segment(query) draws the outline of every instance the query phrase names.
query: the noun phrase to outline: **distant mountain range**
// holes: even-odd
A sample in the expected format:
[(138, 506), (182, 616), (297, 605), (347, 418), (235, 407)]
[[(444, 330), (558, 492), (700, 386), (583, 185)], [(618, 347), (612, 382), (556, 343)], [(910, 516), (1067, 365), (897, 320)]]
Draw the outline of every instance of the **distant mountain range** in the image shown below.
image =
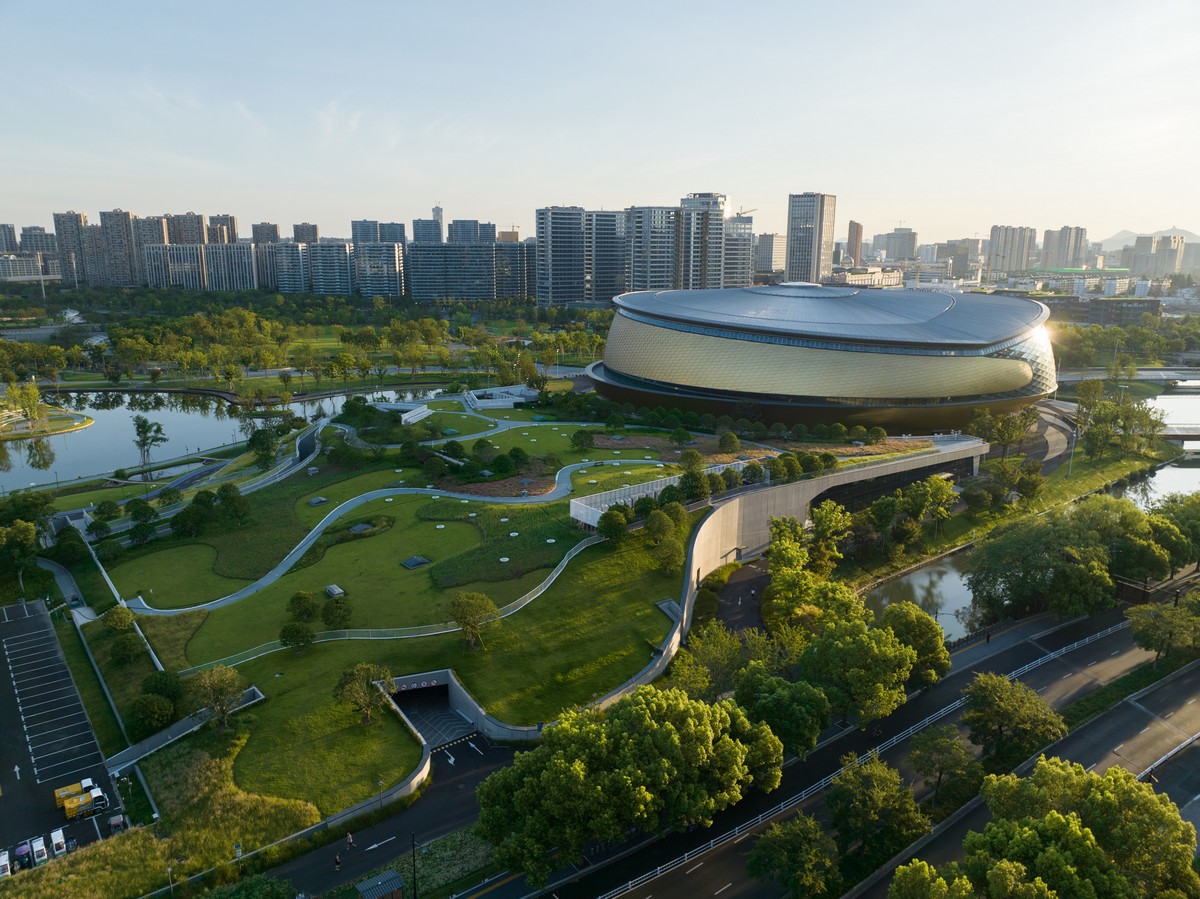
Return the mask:
[[(1125, 246), (1133, 245), (1137, 236), (1144, 236), (1128, 230), (1122, 230), (1116, 234), (1101, 241), (1100, 242), (1105, 252), (1109, 252), (1119, 250)], [(1200, 235), (1183, 229), (1173, 228), (1152, 232), (1153, 236), (1182, 236), (1187, 244), (1200, 242)]]

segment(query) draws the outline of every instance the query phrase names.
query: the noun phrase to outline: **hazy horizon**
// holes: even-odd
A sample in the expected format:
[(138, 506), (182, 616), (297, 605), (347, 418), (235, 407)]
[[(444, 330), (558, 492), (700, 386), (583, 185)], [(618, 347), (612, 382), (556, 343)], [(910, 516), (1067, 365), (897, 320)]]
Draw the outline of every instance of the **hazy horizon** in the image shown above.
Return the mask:
[(754, 208), (755, 232), (784, 232), (788, 192), (819, 191), (837, 195), (837, 238), (854, 218), (869, 237), (901, 225), (916, 229), (922, 242), (986, 235), (991, 225), (1084, 226), (1094, 242), (1126, 229), (1143, 233), (1174, 227), (1199, 232), (1200, 185), (1193, 173), (1200, 129), (1193, 112), (1200, 74), (1193, 63), (1200, 7), (1178, 0), (1136, 10), (1115, 2), (1016, 3), (985, 10), (950, 3), (858, 4), (853, 13), (799, 4), (608, 4), (598, 17), (593, 7), (546, 3), (425, 8), (382, 3), (194, 8), (133, 3), (39, 7), (0, 0), (0, 34), (5, 37), (14, 100), (0, 143), (0, 163), (8, 175), (0, 221), (51, 228), (53, 211), (126, 209), (142, 215), (188, 211), (235, 214), (243, 237), (254, 222), (316, 222), (325, 236), (349, 236), (352, 218), (412, 222), (440, 203), (447, 219), (478, 219), (533, 235), (534, 208), (556, 204), (601, 208), (673, 204), (690, 191), (726, 193), (729, 211)]

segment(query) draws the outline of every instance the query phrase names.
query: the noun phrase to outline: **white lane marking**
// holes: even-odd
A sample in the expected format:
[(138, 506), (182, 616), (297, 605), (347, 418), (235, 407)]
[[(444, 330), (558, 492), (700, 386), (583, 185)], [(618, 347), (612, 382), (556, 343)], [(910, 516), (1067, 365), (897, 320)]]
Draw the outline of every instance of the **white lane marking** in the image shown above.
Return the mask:
[(1116, 650), (1111, 653), (1110, 652), (1110, 656), (1115, 656), (1121, 654), (1123, 650)]
[(1124, 743), (1122, 743), (1116, 746), (1111, 752), (1116, 753), (1123, 747)]
[(1074, 672), (1068, 672), (1062, 676), (1062, 680), (1070, 677), (1073, 676)]
[(704, 863), (702, 861), (696, 865), (686, 870), (684, 874), (689, 874), (702, 867)]
[(719, 895), (727, 889), (732, 885), (732, 883), (728, 883), (716, 891), (713, 895)]

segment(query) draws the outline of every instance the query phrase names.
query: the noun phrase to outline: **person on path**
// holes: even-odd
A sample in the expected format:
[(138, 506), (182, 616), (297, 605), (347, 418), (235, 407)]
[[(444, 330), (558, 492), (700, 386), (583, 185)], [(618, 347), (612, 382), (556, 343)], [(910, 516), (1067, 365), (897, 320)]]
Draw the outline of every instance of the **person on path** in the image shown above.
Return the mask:
[(353, 838), (352, 833), (348, 832), (346, 836), (346, 850), (348, 851), (356, 846)]
[(341, 867), (340, 852), (335, 855), (335, 872), (339, 872)]

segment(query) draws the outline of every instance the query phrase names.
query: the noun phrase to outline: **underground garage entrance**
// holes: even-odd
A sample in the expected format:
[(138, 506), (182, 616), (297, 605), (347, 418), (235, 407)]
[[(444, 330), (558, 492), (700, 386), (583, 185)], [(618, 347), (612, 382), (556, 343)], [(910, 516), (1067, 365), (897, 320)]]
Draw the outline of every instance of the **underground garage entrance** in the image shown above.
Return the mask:
[(404, 713), (432, 750), (474, 733), (476, 729), (466, 717), (451, 708), (448, 685), (436, 678), (424, 678), (420, 680), (397, 681), (397, 689), (391, 695), (396, 704)]

